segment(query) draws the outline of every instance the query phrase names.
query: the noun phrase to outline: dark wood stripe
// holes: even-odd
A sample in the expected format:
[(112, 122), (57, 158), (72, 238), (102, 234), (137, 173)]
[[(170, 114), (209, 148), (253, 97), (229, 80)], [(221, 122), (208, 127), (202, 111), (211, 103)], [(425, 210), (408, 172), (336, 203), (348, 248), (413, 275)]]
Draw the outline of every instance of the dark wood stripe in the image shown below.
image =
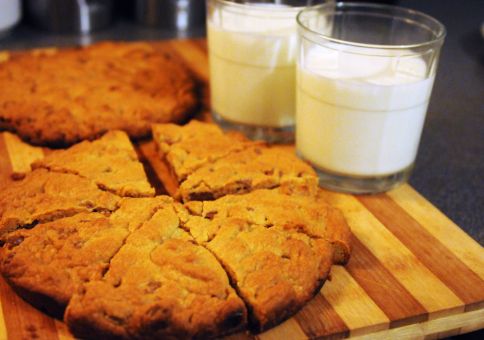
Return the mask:
[(11, 183), (11, 179), (12, 169), (9, 156), (4, 138), (4, 133), (0, 133), (0, 189)]
[(466, 304), (466, 309), (474, 309), (476, 304), (481, 305), (484, 300), (484, 281), (470, 269), (436, 238), (423, 227), (410, 215), (387, 195), (386, 194), (374, 196), (367, 195), (358, 197), (361, 203), (391, 232), (434, 274)]
[(0, 295), (2, 303), (2, 308), (9, 340), (40, 339), (50, 339), (54, 340), (58, 339), (57, 331), (54, 320), (30, 305), (19, 297), (0, 276)]
[(349, 336), (349, 330), (344, 322), (325, 298), (321, 294), (317, 294), (295, 317), (304, 333), (310, 338), (323, 337), (329, 337), (329, 339), (341, 339)]
[(390, 320), (390, 328), (411, 324), (412, 323), (425, 321), (429, 318), (426, 310), (405, 288), (379, 261), (361, 242), (358, 238), (353, 237), (353, 249), (351, 257), (346, 269), (369, 296), (387, 316)]

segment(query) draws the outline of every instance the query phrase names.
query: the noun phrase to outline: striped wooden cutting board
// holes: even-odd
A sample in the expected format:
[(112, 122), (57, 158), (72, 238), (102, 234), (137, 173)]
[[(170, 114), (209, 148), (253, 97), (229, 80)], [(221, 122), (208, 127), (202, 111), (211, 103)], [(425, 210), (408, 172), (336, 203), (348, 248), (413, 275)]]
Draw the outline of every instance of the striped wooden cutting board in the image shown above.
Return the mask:
[[(323, 337), (340, 338), (344, 337), (391, 338), (436, 338), (469, 332), (484, 327), (484, 249), (407, 184), (388, 193), (369, 196), (355, 196), (324, 191), (327, 199), (343, 211), (355, 236), (352, 258), (346, 267), (333, 267), (332, 280), (326, 283), (321, 292), (298, 314), (277, 327), (255, 337), (262, 339), (299, 339)], [(52, 319), (19, 298), (4, 281), (0, 278), (0, 339), (72, 339), (66, 327), (61, 321)], [(12, 182), (11, 175), (28, 171), (31, 162), (44, 156), (50, 150), (30, 146), (20, 141), (17, 136), (9, 133), (0, 133), (0, 187)], [(202, 82), (209, 83), (206, 46), (204, 40), (171, 41), (172, 46), (186, 61)], [(167, 169), (157, 156), (152, 142), (145, 142), (137, 146), (140, 156), (144, 159), (150, 178), (157, 186), (157, 193), (163, 193), (160, 178), (166, 175)], [(243, 333), (228, 337), (235, 339), (251, 338), (255, 336)], [(209, 101), (205, 98), (206, 109)], [(200, 118), (208, 118), (203, 113)]]

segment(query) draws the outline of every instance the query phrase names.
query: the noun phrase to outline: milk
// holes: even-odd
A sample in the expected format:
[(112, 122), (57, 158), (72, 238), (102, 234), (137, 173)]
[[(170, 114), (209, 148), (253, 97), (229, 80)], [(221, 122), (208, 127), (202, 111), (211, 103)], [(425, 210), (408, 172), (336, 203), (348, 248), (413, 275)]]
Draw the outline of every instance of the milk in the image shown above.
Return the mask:
[(381, 176), (396, 173), (407, 168), (413, 164), (417, 151), (434, 78), (427, 76), (427, 68), (424, 60), (401, 51), (402, 56), (397, 58), (393, 53), (385, 50), (377, 51), (378, 57), (364, 55), (365, 50), (359, 49), (358, 54), (351, 54), (341, 48), (329, 45), (325, 47), (316, 45), (307, 49), (302, 57), (297, 73), (298, 80), (297, 99), (296, 136), (297, 149), (300, 154), (321, 170), (342, 175), (357, 176)]
[(295, 56), (297, 47), (296, 26), (295, 17), (298, 9), (279, 5), (239, 5), (217, 8), (213, 10), (207, 23), (211, 85), (211, 100), (212, 110), (226, 120), (237, 123), (271, 127), (285, 127), (294, 125), (295, 99)]
[(6, 31), (15, 25), (19, 21), (21, 13), (21, 5), (19, 0), (0, 0), (0, 32)]

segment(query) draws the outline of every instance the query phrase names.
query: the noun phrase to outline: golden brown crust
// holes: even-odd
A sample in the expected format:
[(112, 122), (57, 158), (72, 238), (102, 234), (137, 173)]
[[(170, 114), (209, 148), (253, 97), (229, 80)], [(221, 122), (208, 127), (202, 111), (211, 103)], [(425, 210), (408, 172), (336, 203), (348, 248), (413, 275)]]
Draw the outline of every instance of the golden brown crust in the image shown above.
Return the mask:
[(65, 320), (75, 335), (81, 337), (98, 337), (108, 335), (121, 338), (201, 338), (217, 336), (243, 329), (246, 323), (246, 311), (243, 303), (231, 287), (226, 273), (212, 254), (204, 248), (194, 243), (192, 238), (188, 233), (181, 229), (177, 211), (171, 204), (158, 210), (152, 218), (129, 236), (124, 246), (112, 260), (109, 269), (103, 279), (88, 283), (74, 296), (66, 311)]
[(151, 123), (182, 122), (192, 112), (197, 104), (193, 77), (175, 54), (170, 51), (169, 45), (160, 43), (156, 48), (146, 43), (122, 43), (106, 42), (92, 45), (87, 47), (63, 49), (49, 53), (35, 53), (27, 52), (16, 54), (0, 65), (0, 128), (13, 131), (32, 144), (47, 145), (56, 147), (70, 145), (84, 139), (94, 139), (108, 130), (118, 129), (126, 131), (132, 138), (140, 138), (149, 135)]
[(226, 135), (219, 127), (213, 124), (204, 123), (196, 120), (193, 120), (184, 126), (180, 126), (173, 124), (154, 124), (152, 127), (153, 137), (161, 153), (169, 164), (178, 181), (184, 181), (186, 177), (205, 164), (213, 162), (228, 155), (232, 152), (240, 151), (250, 144), (249, 142)]
[[(252, 330), (259, 332), (282, 321), (296, 312), (318, 291), (328, 276), (335, 252), (333, 236), (337, 236), (339, 241), (349, 248), (348, 240), (338, 236), (350, 230), (344, 221), (334, 219), (332, 208), (323, 202), (306, 195), (287, 195), (277, 190), (259, 190), (243, 195), (229, 195), (214, 201), (192, 202), (185, 204), (191, 215), (184, 225), (199, 243), (203, 244), (215, 254), (227, 270), (239, 293), (248, 306)], [(341, 228), (347, 230), (342, 233), (333, 231)]]
[(232, 153), (223, 158), (199, 168), (180, 184), (179, 191), (183, 201), (202, 200), (214, 199), (231, 194), (247, 193), (259, 189), (266, 189), (291, 186), (313, 188), (313, 192), (318, 184), (317, 178), (310, 166), (300, 160), (292, 153), (284, 150), (262, 146), (254, 146), (235, 153)]
[[(184, 204), (192, 215), (203, 217), (205, 221), (218, 220), (229, 218), (233, 218), (247, 221), (250, 225), (254, 224), (271, 228), (276, 225), (289, 232), (300, 232), (314, 239), (324, 239), (334, 246), (335, 257), (334, 262), (343, 265), (349, 258), (351, 250), (351, 231), (342, 214), (339, 210), (327, 204), (325, 200), (318, 196), (291, 194), (287, 194), (283, 189), (275, 190), (258, 190), (242, 195), (229, 195), (214, 201), (206, 201), (202, 202), (194, 201)], [(190, 232), (199, 242), (207, 242), (215, 236), (221, 223), (203, 223), (191, 226)]]
[(212, 200), (230, 194), (241, 194), (264, 188), (286, 187), (286, 191), (299, 190), (294, 188), (303, 188), (307, 191), (314, 193), (318, 186), (318, 179), (313, 169), (307, 164), (295, 156), (291, 151), (280, 148), (270, 147), (261, 142), (251, 142), (230, 134), (224, 134), (220, 128), (212, 124), (193, 121), (183, 127), (172, 125), (153, 125), (153, 134), (161, 155), (168, 164), (176, 176), (179, 183), (179, 194), (183, 201), (202, 200)]
[[(211, 201), (190, 201), (183, 205), (166, 196), (135, 198), (122, 198), (117, 195), (146, 196), (153, 194), (134, 149), (124, 132), (114, 131), (94, 142), (83, 142), (67, 150), (54, 152), (33, 165), (34, 170), (21, 181), (4, 190), (0, 200), (0, 228), (5, 243), (0, 250), (0, 271), (14, 288), (27, 298), (53, 305), (60, 311), (68, 304), (64, 318), (74, 335), (83, 338), (198, 338), (217, 337), (250, 327), (253, 332), (260, 332), (279, 323), (296, 313), (318, 292), (326, 279), (333, 263), (344, 263), (349, 259), (351, 233), (341, 212), (330, 206), (317, 193), (317, 178), (312, 169), (287, 151), (224, 134), (212, 125), (192, 123), (185, 127), (161, 125), (153, 129), (161, 150), (172, 155), (173, 170), (182, 178), (179, 191), (186, 201), (210, 194)], [(195, 147), (201, 135), (207, 138), (213, 134), (211, 151)], [(203, 180), (208, 189), (198, 190), (197, 180)], [(33, 227), (12, 232), (16, 227)]]
[(86, 281), (102, 278), (103, 271), (107, 269), (110, 258), (117, 252), (128, 232), (125, 228), (117, 228), (109, 224), (109, 220), (104, 215), (97, 213), (81, 213), (74, 216), (39, 225), (32, 229), (23, 229), (10, 233), (5, 240), (5, 244), (1, 249), (1, 265), (0, 269), (4, 277), (13, 285), (22, 289), (49, 297), (60, 305), (66, 306), (76, 286)]
[(122, 131), (110, 131), (100, 138), (94, 141), (85, 141), (75, 145), (68, 149), (64, 150), (58, 150), (53, 152), (43, 159), (37, 161), (32, 164), (32, 169), (45, 168), (52, 172), (71, 173), (91, 180), (104, 190), (112, 192), (120, 196), (140, 197), (147, 196), (154, 196), (154, 190), (148, 181), (142, 165), (138, 160), (137, 154), (126, 133)]
[(48, 222), (60, 218), (74, 215), (81, 212), (96, 211), (113, 211), (120, 198), (113, 194), (101, 190), (89, 180), (72, 174), (57, 173), (53, 174), (43, 169), (39, 169), (27, 174), (23, 180), (16, 182), (0, 191), (0, 236), (8, 232), (21, 227), (29, 227), (37, 223)]
[(22, 229), (8, 234), (4, 239), (4, 245), (0, 250), (0, 271), (10, 284), (18, 290), (29, 293), (30, 297), (38, 298), (44, 304), (54, 303), (57, 310), (62, 309), (69, 301), (74, 291), (86, 282), (101, 279), (108, 267), (111, 259), (120, 249), (129, 233), (137, 229), (161, 207), (172, 204), (172, 199), (164, 196), (153, 198), (142, 198), (138, 199), (126, 198), (120, 200), (116, 211), (110, 215), (92, 212), (83, 212), (70, 217), (62, 218), (52, 222), (39, 224), (31, 229)]

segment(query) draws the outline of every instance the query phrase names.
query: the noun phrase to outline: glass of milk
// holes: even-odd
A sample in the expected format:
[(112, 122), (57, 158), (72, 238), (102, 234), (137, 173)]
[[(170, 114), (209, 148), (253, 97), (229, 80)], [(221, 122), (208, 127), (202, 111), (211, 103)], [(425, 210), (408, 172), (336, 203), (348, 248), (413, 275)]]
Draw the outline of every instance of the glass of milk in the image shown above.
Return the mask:
[(215, 0), (207, 0), (207, 28), (210, 70), (211, 102), (213, 119), (224, 128), (239, 130), (252, 139), (263, 139), (270, 142), (288, 142), (294, 140), (295, 90), (295, 61), (297, 49), (297, 30), (296, 15), (308, 3), (321, 3), (325, 1), (237, 1)]
[(386, 191), (407, 180), (414, 165), (438, 62), (440, 49), (445, 38), (445, 28), (440, 22), (422, 13), (394, 6), (357, 3), (328, 3), (301, 11), (297, 17), (300, 45), (297, 61), (296, 146), (299, 155), (313, 165), (318, 171), (321, 185), (328, 188), (351, 193), (372, 193)]

